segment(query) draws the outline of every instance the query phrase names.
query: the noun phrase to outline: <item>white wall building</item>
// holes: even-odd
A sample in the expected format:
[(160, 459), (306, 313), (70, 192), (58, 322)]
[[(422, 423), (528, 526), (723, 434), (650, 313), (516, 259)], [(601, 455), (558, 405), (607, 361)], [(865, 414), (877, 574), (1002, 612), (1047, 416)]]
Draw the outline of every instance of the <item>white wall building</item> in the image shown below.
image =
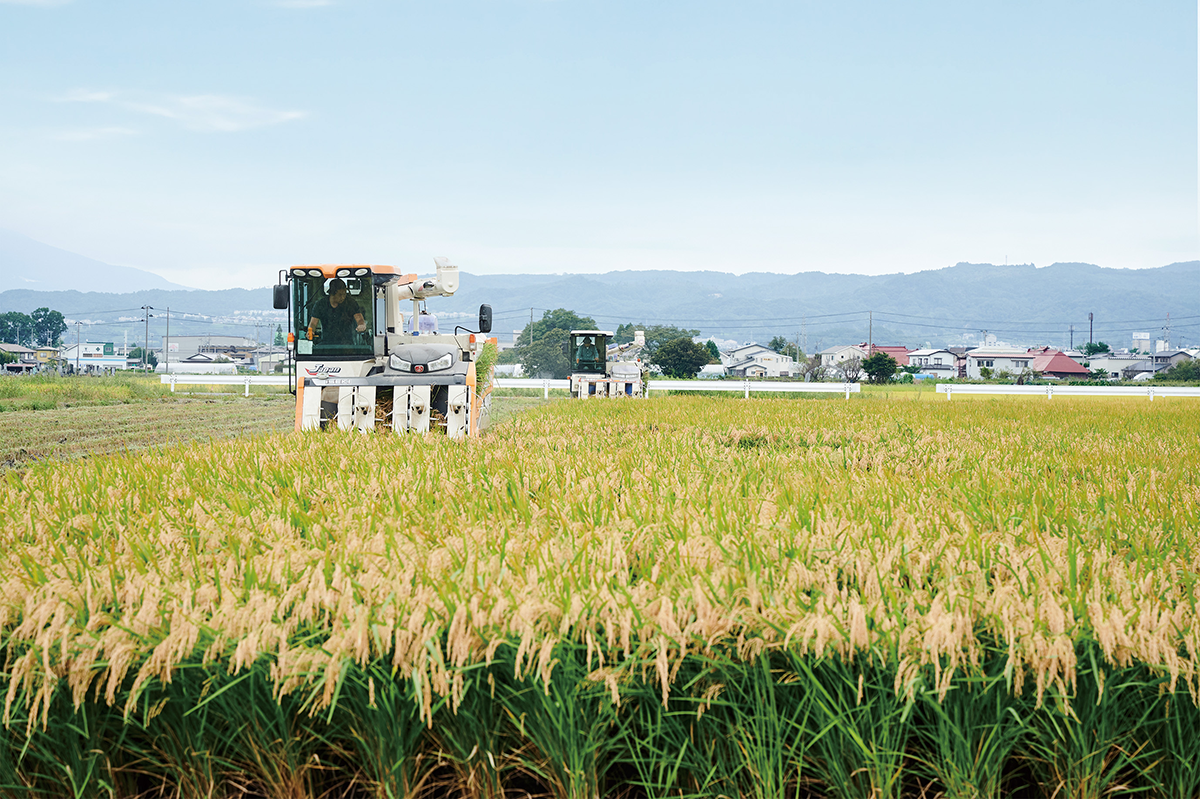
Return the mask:
[(837, 369), (842, 363), (852, 358), (866, 359), (867, 353), (865, 349), (854, 345), (842, 345), (826, 348), (819, 353), (822, 367)]
[(981, 379), (981, 369), (985, 368), (990, 369), (993, 375), (997, 372), (1002, 371), (1018, 374), (1031, 367), (1034, 356), (1029, 350), (1001, 346), (981, 347), (970, 350), (966, 353), (967, 366), (966, 370), (968, 379)]
[(721, 352), (721, 363), (728, 375), (742, 377), (785, 377), (797, 375), (799, 370), (795, 361), (791, 356), (782, 355), (764, 346), (756, 344), (747, 344), (728, 352)]
[(67, 370), (87, 374), (93, 374), (128, 369), (127, 360), (124, 354), (117, 354), (115, 346), (112, 342), (89, 342), (69, 345), (63, 352), (62, 357)]
[(954, 378), (958, 376), (956, 355), (949, 350), (928, 348), (912, 351), (908, 354), (909, 366), (920, 367), (920, 373), (931, 375), (941, 378)]

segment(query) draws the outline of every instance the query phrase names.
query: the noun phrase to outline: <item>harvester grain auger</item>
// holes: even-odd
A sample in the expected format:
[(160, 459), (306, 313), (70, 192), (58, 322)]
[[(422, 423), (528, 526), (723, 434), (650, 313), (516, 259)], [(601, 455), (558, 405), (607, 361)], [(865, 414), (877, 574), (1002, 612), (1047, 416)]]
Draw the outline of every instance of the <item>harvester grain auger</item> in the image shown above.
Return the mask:
[[(294, 357), (295, 429), (299, 430), (331, 426), (368, 432), (443, 432), (453, 439), (476, 435), (490, 422), (491, 369), (484, 375), (475, 368), (491, 329), (491, 307), (481, 305), (476, 332), (456, 326), (453, 334), (439, 333), (436, 319), (422, 305), (427, 298), (452, 295), (458, 289), (458, 268), (441, 257), (435, 258), (436, 276), (423, 278), (381, 265), (329, 265), (295, 266), (281, 272), (274, 294), (274, 308), (289, 310), (288, 345)], [(406, 319), (402, 303), (411, 299), (411, 316)]]

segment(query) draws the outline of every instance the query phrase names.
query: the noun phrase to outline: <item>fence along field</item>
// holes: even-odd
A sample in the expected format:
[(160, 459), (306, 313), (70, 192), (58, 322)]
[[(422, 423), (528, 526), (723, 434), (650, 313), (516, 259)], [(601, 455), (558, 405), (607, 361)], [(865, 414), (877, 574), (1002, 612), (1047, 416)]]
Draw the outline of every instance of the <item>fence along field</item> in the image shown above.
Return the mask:
[(505, 791), (585, 799), (604, 796), (893, 797), (904, 795), (1094, 797), (1135, 790), (1172, 798), (1200, 793), (1196, 591), (1200, 458), (1195, 404), (1124, 399), (970, 403), (730, 401), (672, 397), (641, 402), (557, 402), (512, 418), (481, 440), (287, 433), (33, 467), (0, 482), (0, 619), (6, 658), (0, 781), (7, 796), (501, 796)]

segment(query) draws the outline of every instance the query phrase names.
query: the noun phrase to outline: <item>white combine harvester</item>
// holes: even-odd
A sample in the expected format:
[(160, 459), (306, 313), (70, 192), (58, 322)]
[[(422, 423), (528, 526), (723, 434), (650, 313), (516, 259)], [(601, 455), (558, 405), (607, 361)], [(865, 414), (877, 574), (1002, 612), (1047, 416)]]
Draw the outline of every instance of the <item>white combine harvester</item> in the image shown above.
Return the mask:
[[(274, 295), (274, 308), (290, 310), (288, 339), (295, 361), (296, 430), (333, 427), (370, 432), (443, 432), (453, 439), (476, 435), (490, 422), (490, 374), (477, 374), (476, 363), (491, 327), (491, 307), (480, 306), (477, 331), (456, 327), (453, 335), (438, 333), (436, 318), (426, 312), (421, 303), (429, 297), (452, 296), (458, 287), (458, 268), (441, 257), (435, 258), (436, 276), (426, 278), (400, 273), (393, 267), (374, 265), (330, 265), (296, 266), (282, 271)], [(412, 300), (412, 315), (406, 319), (401, 303)]]
[(571, 368), (570, 383), (570, 393), (572, 397), (585, 399), (591, 397), (640, 397), (644, 395), (643, 371), (640, 360), (620, 360), (621, 354), (631, 354), (645, 345), (643, 331), (637, 331), (634, 342), (620, 345), (608, 345), (614, 334), (610, 331), (592, 330), (572, 330), (568, 335), (567, 354)]

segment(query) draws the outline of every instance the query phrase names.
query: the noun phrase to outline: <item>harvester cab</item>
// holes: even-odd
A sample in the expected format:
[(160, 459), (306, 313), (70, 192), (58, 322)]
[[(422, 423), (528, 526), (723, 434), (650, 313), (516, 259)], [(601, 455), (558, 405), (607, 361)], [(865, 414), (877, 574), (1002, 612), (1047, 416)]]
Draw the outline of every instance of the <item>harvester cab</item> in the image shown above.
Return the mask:
[(643, 381), (641, 368), (637, 363), (618, 360), (616, 354), (619, 348), (611, 342), (613, 335), (612, 331), (590, 330), (574, 330), (569, 333), (566, 349), (571, 371), (570, 382), (570, 394), (574, 398), (603, 397), (642, 397)]
[[(296, 430), (333, 426), (365, 432), (442, 432), (454, 439), (478, 434), (490, 421), (491, 374), (480, 374), (476, 367), (491, 328), (491, 308), (485, 304), (480, 308), (477, 331), (455, 326), (452, 334), (438, 332), (437, 319), (423, 308), (428, 298), (453, 295), (458, 287), (458, 269), (445, 258), (435, 258), (436, 275), (424, 278), (401, 273), (391, 266), (367, 265), (296, 266), (282, 272), (274, 294), (274, 308), (290, 310), (288, 340), (295, 364)], [(408, 325), (404, 313), (407, 300), (412, 302)]]

